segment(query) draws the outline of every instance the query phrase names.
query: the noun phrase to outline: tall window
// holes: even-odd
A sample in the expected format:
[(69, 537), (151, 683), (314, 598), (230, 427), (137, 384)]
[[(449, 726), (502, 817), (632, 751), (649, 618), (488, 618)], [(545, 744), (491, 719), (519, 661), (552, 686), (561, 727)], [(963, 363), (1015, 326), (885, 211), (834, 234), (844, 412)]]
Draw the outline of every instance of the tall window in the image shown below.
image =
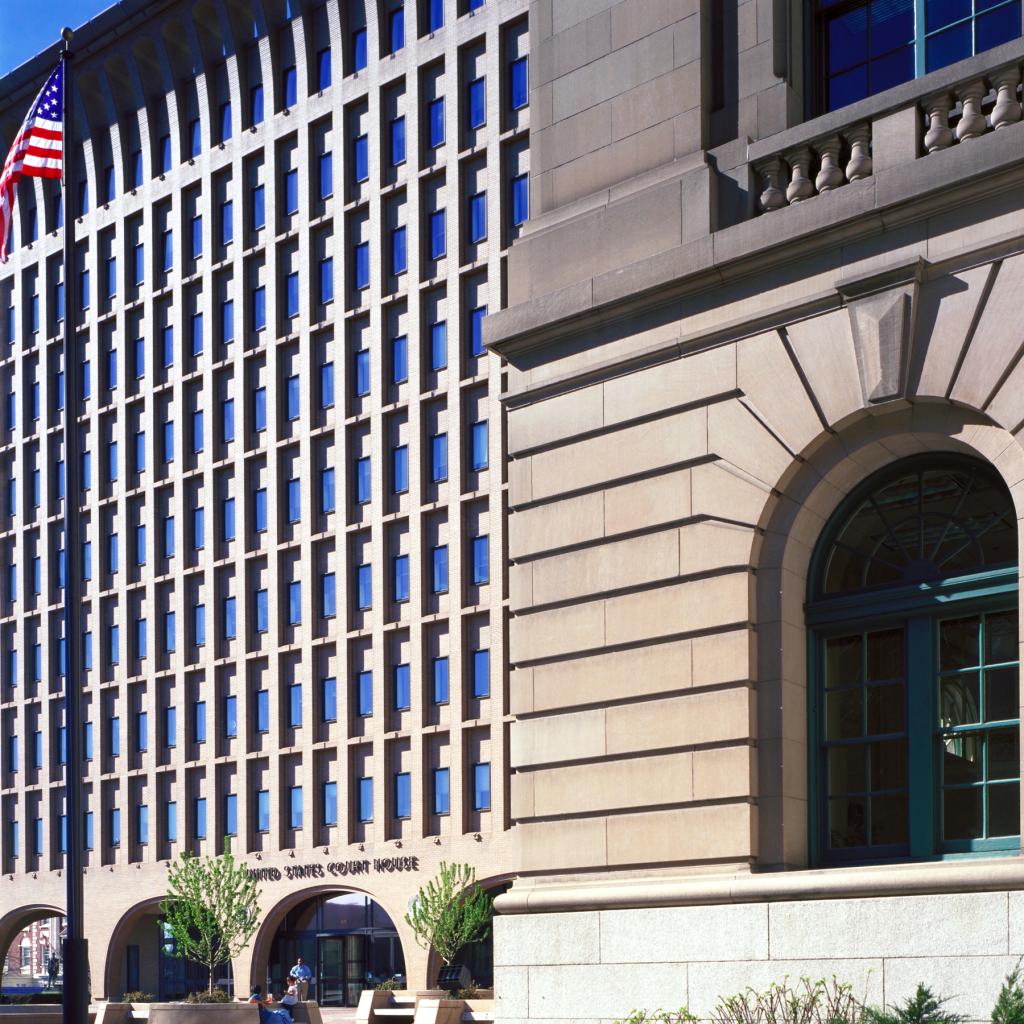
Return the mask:
[(810, 721), (817, 799), (812, 807), (812, 834), (816, 858), (823, 863), (937, 856), (1018, 849), (1020, 783), (1016, 519), (1011, 498), (999, 476), (984, 464), (960, 456), (905, 459), (873, 476), (842, 505), (825, 530), (814, 559), (806, 617), (814, 636)]
[(1021, 0), (815, 0), (815, 30), (818, 67), (818, 106), (821, 111), (833, 110), (988, 49), (1021, 35)]

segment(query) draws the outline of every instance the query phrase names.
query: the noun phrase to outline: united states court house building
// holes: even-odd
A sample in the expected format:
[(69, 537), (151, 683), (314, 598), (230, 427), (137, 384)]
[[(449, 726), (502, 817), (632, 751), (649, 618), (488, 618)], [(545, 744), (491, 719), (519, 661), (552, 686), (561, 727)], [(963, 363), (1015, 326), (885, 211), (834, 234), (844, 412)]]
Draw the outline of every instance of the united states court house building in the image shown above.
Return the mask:
[[(470, 862), (497, 899), (494, 943), (469, 954), (477, 979), (495, 984), (498, 1021), (613, 1021), (637, 1006), (710, 1010), (718, 995), (803, 974), (844, 978), (872, 1002), (899, 999), (925, 980), (973, 1018), (987, 1018), (1000, 980), (1024, 952), (1024, 866), (1020, 859), (1019, 514), (1024, 512), (1024, 149), (1021, 0), (326, 0), (124, 0), (75, 34), (77, 162), (67, 211), (48, 182), (21, 185), (11, 259), (0, 275), (0, 944), (63, 908), (63, 663), (80, 657), (86, 690), (86, 899), (93, 996), (113, 999), (137, 988), (170, 999), (197, 985), (195, 970), (170, 954), (158, 914), (172, 857), (231, 848), (261, 880), (263, 921), (250, 949), (231, 965), (235, 988), (279, 982), (299, 954), (313, 967), (318, 1001), (351, 1006), (363, 986), (396, 974), (423, 989), (435, 970), (402, 919), (411, 897), (443, 860)], [(66, 647), (61, 639), (63, 317), (78, 324), (85, 634)], [(54, 48), (0, 80), (0, 141), (5, 149), (55, 58)], [(76, 308), (64, 310), (60, 223), (76, 223)]]

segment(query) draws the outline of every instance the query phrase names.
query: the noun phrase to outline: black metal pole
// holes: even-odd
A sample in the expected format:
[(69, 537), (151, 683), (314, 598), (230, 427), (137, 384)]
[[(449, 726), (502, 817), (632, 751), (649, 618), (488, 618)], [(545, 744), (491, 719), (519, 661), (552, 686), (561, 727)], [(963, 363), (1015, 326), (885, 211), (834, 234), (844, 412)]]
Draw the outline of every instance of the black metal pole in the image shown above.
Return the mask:
[(63, 950), (62, 1024), (88, 1024), (89, 996), (89, 964), (83, 917), (84, 827), (83, 758), (83, 731), (81, 681), (82, 634), (80, 625), (81, 579), (81, 543), (79, 525), (80, 489), (78, 420), (81, 370), (77, 350), (76, 325), (75, 210), (73, 206), (73, 167), (75, 152), (70, 43), (74, 33), (64, 27), (62, 56), (63, 133), (64, 329), (64, 550), (65, 554), (64, 593), (65, 712), (67, 759), (65, 778), (67, 848), (65, 858), (67, 901), (67, 933)]

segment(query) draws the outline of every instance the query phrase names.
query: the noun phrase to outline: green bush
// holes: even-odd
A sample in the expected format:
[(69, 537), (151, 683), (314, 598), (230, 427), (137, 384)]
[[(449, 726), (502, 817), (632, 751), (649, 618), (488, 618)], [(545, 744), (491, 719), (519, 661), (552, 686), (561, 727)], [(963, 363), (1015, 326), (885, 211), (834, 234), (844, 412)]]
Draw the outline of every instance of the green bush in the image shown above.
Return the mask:
[(228, 1003), (232, 1002), (231, 997), (222, 989), (215, 988), (212, 992), (202, 991), (189, 993), (186, 998), (186, 1002), (191, 1004), (212, 1003)]
[(721, 998), (710, 1015), (714, 1024), (862, 1024), (865, 1020), (865, 1011), (861, 1002), (856, 999), (849, 984), (840, 982), (835, 978), (812, 981), (805, 977), (793, 988), (786, 977), (781, 983), (772, 983), (766, 990), (758, 991), (749, 987), (740, 994)]
[(621, 1021), (617, 1021), (616, 1024), (694, 1024), (698, 1019), (685, 1007), (681, 1007), (678, 1011), (668, 1011), (660, 1009), (652, 1011), (634, 1009), (628, 1017)]
[(156, 1001), (157, 997), (153, 994), (140, 991), (131, 991), (125, 993), (122, 1002), (131, 1003), (150, 1003)]
[(1021, 974), (1021, 961), (1017, 965), (1011, 973), (1007, 975), (998, 995), (997, 1000), (991, 1015), (992, 1024), (1024, 1024), (1024, 979)]
[(381, 991), (395, 991), (402, 990), (404, 987), (402, 983), (393, 978), (390, 978), (376, 985), (376, 990)]
[(866, 1011), (866, 1024), (964, 1024), (966, 1018), (962, 1015), (953, 1013), (944, 1009), (949, 997), (936, 997), (927, 986), (919, 983), (914, 996), (888, 1010), (871, 1008)]

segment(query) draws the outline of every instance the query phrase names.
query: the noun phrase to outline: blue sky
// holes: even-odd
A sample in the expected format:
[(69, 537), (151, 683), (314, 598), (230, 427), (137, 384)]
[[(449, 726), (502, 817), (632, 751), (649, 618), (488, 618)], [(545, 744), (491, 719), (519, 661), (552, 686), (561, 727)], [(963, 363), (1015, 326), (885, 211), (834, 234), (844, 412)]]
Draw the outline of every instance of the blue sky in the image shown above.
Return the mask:
[(60, 38), (60, 30), (65, 24), (75, 28), (113, 4), (115, 0), (50, 0), (39, 5), (33, 0), (0, 0), (3, 10), (0, 34), (0, 77), (30, 58), (35, 54)]

